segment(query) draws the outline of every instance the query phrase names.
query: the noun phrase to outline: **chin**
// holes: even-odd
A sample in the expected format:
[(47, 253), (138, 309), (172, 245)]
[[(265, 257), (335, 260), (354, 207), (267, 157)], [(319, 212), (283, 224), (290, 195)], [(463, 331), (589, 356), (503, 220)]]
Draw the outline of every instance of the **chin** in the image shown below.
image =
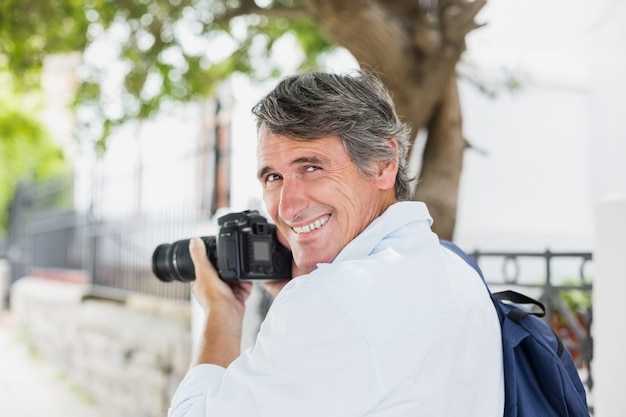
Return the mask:
[(317, 262), (313, 263), (309, 262), (296, 262), (296, 264), (301, 270), (306, 271), (312, 271), (316, 269), (318, 264)]
[(306, 258), (301, 257), (297, 257), (293, 259), (295, 263), (300, 269), (304, 270), (311, 271), (317, 268), (317, 263), (321, 262), (316, 259)]

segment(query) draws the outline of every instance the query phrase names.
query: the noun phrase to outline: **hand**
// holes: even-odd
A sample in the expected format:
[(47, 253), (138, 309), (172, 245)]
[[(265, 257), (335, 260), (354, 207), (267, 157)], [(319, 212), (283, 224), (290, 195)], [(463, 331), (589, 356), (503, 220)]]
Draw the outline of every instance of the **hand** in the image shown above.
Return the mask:
[(205, 243), (198, 237), (190, 239), (189, 251), (194, 265), (196, 279), (192, 285), (192, 290), (196, 298), (207, 314), (211, 309), (222, 308), (226, 308), (230, 311), (230, 315), (234, 312), (242, 317), (245, 309), (245, 303), (251, 292), (253, 283), (240, 281), (231, 283), (226, 283), (220, 279), (217, 272), (207, 257)]
[(190, 254), (194, 264), (196, 279), (192, 285), (193, 292), (198, 301), (205, 311), (205, 321), (203, 334), (196, 357), (192, 363), (197, 364), (206, 363), (227, 367), (240, 353), (245, 303), (251, 292), (252, 282), (244, 282), (226, 283), (220, 279), (217, 272), (208, 259), (204, 242), (198, 238), (192, 238), (189, 243)]

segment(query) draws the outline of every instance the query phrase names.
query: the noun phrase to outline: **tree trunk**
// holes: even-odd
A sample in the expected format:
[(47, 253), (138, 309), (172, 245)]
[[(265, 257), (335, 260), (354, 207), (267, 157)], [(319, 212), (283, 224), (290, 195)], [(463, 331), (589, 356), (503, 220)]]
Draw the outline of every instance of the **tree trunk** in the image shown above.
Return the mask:
[(349, 50), (363, 68), (376, 71), (389, 89), (400, 117), (412, 125), (414, 139), (418, 130), (427, 129), (428, 133), (419, 180), (413, 199), (423, 201), (427, 204), (434, 219), (433, 229), (441, 238), (452, 239), (454, 233), (458, 195), (465, 143), (462, 133), (461, 112), (455, 74), (456, 65), (465, 49), (465, 35), (479, 26), (473, 20), (487, 0), (468, 2), (461, 0), (448, 0), (426, 4), (412, 0), (376, 1), (345, 0), (340, 2), (333, 0), (304, 0), (305, 6), (324, 31), (335, 41)]
[(428, 206), (434, 220), (433, 229), (442, 239), (452, 240), (456, 222), (456, 217), (460, 179), (463, 163), (463, 156), (466, 145), (462, 132), (462, 118), (456, 78), (454, 75), (449, 81), (447, 89), (441, 101), (437, 107), (428, 125), (428, 135), (423, 155), (422, 168), (418, 179), (419, 181), (413, 196), (414, 200), (424, 201)]

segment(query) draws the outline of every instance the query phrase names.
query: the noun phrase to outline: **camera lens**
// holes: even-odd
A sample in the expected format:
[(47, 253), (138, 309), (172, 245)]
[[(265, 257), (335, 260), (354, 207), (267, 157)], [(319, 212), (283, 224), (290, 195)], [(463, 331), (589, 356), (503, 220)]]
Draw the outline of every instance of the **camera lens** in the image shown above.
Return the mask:
[[(152, 268), (153, 272), (158, 279), (164, 282), (170, 282), (174, 281), (189, 282), (195, 280), (194, 266), (189, 251), (189, 239), (177, 241), (171, 244), (161, 244), (154, 251), (152, 259)], [(216, 254), (216, 243), (214, 237), (202, 237), (206, 247), (209, 261), (215, 266)]]

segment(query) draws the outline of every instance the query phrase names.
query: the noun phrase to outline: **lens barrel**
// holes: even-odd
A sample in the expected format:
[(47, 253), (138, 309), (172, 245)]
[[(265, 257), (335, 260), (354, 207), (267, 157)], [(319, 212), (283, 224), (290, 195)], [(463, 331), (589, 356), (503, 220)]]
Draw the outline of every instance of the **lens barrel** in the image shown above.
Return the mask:
[[(181, 282), (190, 282), (195, 280), (195, 274), (194, 267), (189, 250), (189, 245), (190, 239), (183, 239), (170, 244), (160, 244), (154, 251), (152, 258), (152, 270), (155, 276), (160, 280), (164, 282), (180, 281)], [(200, 237), (204, 241), (208, 258), (215, 268), (216, 265), (216, 239), (212, 236)]]

